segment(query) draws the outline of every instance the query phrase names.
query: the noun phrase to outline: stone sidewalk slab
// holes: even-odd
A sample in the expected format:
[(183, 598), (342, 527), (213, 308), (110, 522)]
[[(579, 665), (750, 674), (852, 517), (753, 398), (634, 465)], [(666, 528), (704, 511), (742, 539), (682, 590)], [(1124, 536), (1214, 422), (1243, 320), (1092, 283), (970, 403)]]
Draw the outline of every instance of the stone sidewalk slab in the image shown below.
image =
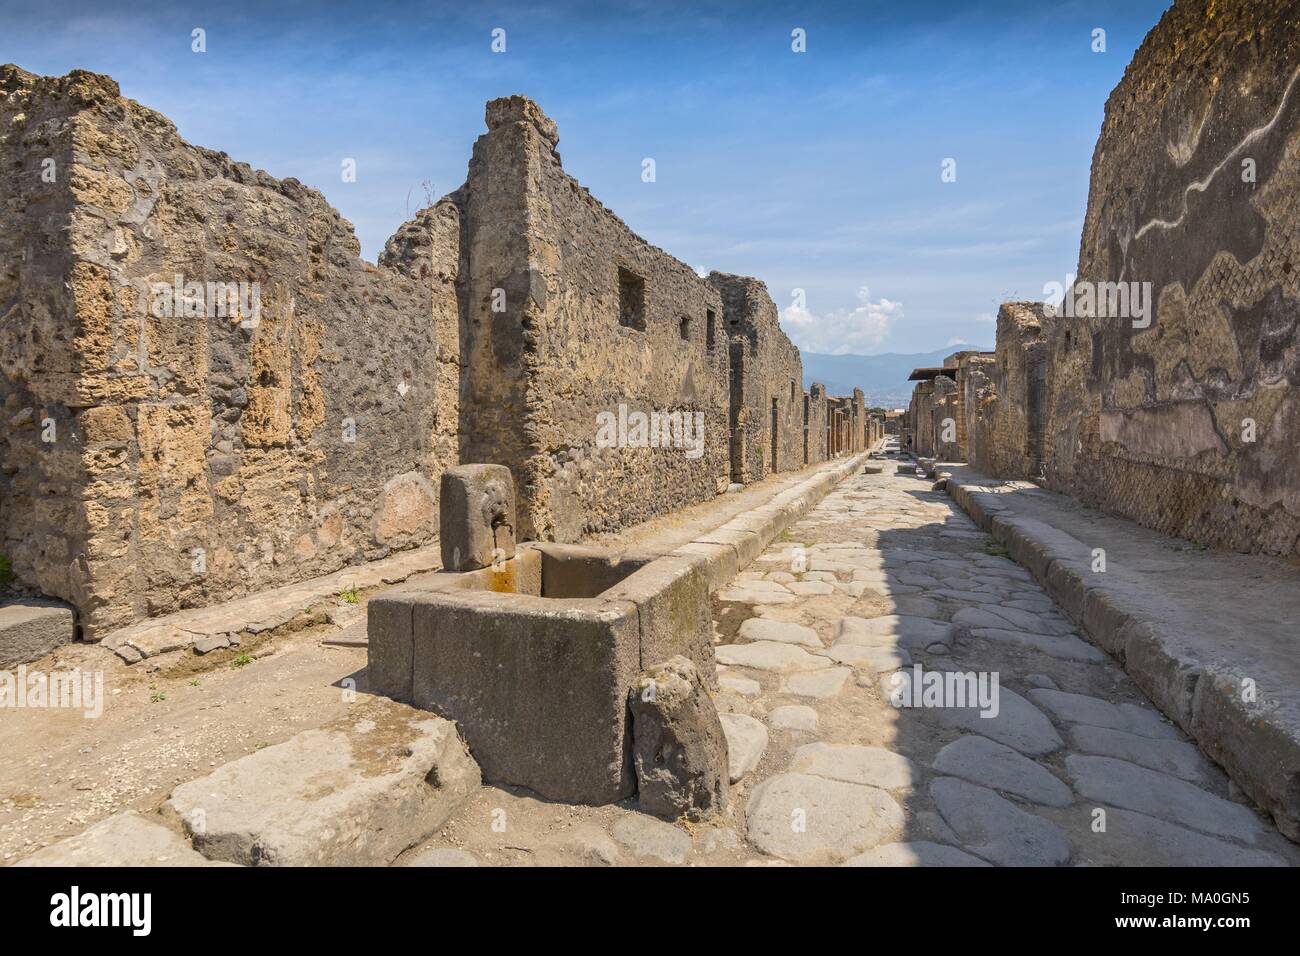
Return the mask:
[[(945, 466), (955, 474), (947, 489), (952, 498), (1027, 570), (1097, 645), (1115, 657), (1156, 705), (1199, 744), (1293, 841), (1300, 839), (1300, 724), (1300, 568), (1272, 558), (1196, 549), (1193, 545), (1086, 507), (1074, 500), (1023, 482), (992, 481), (961, 465)], [(1095, 548), (1104, 550), (1106, 571), (1093, 571)]]

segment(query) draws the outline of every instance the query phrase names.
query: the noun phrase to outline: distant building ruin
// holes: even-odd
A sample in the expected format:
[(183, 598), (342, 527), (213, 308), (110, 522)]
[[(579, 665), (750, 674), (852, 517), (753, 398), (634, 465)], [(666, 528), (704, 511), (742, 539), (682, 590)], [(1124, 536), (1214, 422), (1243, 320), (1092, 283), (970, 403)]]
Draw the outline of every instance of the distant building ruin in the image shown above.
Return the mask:
[[(1229, 549), (1293, 557), (1300, 554), (1300, 221), (1300, 34), (1291, 2), (1217, 4), (1212, 16), (1196, 3), (1175, 3), (1145, 39), (1109, 101), (1095, 154), (1077, 276), (1063, 290), (1069, 304), (1059, 308), (1028, 302), (1006, 302), (998, 312), (996, 355), (968, 355), (942, 371), (956, 389), (928, 377), (916, 386), (906, 430), (921, 454), (953, 455), (998, 478), (1029, 479), (1162, 532)], [(935, 443), (935, 418), (957, 409), (942, 393), (962, 397), (965, 447), (943, 449)], [(1134, 283), (1151, 289), (1155, 307), (1119, 293)]]
[[(706, 278), (635, 235), (560, 166), (556, 125), (521, 95), (490, 101), (465, 184), (400, 227), (373, 266), (363, 260), (352, 228), (317, 191), (185, 142), (167, 118), (122, 96), (112, 78), (81, 71), (48, 78), (0, 66), (0, 155), (9, 173), (0, 182), (0, 542), (19, 585), (72, 603), (87, 638), (180, 608), (204, 606), (430, 543), (438, 532), (439, 476), (457, 462), (506, 464), (516, 478), (520, 540), (571, 541), (627, 526), (767, 476), (863, 449), (870, 432), (860, 395), (834, 400), (818, 385), (804, 392), (800, 355), (779, 327), (776, 308), (761, 281), (714, 272)], [(694, 455), (657, 435), (611, 447), (597, 440), (599, 416), (623, 408), (657, 422), (703, 415), (705, 441)]]

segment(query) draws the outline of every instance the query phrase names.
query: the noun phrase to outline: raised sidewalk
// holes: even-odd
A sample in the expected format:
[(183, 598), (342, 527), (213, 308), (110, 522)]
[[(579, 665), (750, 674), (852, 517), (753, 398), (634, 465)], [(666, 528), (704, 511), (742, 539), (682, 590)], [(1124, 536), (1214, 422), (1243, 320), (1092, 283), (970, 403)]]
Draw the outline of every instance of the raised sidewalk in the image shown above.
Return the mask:
[(1084, 506), (1070, 498), (1027, 483), (990, 480), (960, 464), (940, 464), (938, 469), (951, 472), (948, 492), (971, 517), (1029, 571), (1096, 644), (1118, 659), (1151, 700), (1194, 739), (1275, 822), (1287, 837), (1300, 842), (1300, 567), (1280, 559), (1207, 550)]

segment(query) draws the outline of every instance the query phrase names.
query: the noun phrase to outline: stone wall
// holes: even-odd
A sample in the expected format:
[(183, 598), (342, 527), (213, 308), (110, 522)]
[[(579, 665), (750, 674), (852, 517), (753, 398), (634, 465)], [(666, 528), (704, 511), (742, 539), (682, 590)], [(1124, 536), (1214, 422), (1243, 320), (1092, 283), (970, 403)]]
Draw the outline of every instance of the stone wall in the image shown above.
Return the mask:
[[(462, 400), (462, 458), (509, 465), (516, 477), (522, 538), (573, 542), (590, 533), (616, 529), (718, 494), (728, 483), (727, 410), (727, 336), (722, 327), (723, 302), (714, 288), (681, 262), (643, 241), (561, 168), (556, 127), (532, 101), (513, 96), (487, 105), (488, 132), (476, 143), (467, 185), (456, 195), (464, 210), (468, 296), (463, 341), (466, 370)], [(635, 418), (612, 447), (600, 432), (600, 424), (659, 413), (686, 416), (693, 430), (696, 412), (704, 417), (700, 446), (639, 442)], [(802, 407), (782, 410), (799, 412), (799, 421), (782, 419), (802, 463)]]
[(824, 384), (813, 382), (805, 399), (808, 403), (809, 413), (806, 429), (806, 445), (808, 452), (808, 463), (822, 462), (828, 460), (827, 445), (827, 418), (828, 408), (826, 388)]
[(85, 73), (43, 79), (6, 66), (0, 74), (3, 163), (24, 175), (4, 177), (0, 355), (0, 397), (8, 421), (0, 468), (5, 551), (21, 581), (76, 604), (86, 636), (145, 617), (302, 579), (428, 541), (436, 534), (437, 476), (456, 451), (457, 308), (453, 284), (459, 231), (455, 206), (441, 204), (393, 239), (380, 268), (362, 262), (352, 228), (316, 192), (291, 179), (281, 181), (181, 139), (168, 119), (121, 96), (111, 78)]
[(1048, 485), (1168, 533), (1241, 550), (1287, 555), (1300, 554), (1300, 470), (1295, 467), (1300, 438), (1300, 74), (1300, 11), (1292, 0), (1233, 0), (1210, 3), (1179, 0), (1148, 35), (1110, 99), (1094, 159), (1078, 269), (1079, 282), (1149, 282), (1156, 308), (1147, 318), (1091, 313), (1064, 320), (1052, 335), (1052, 440), (1047, 472)]
[(961, 360), (959, 382), (963, 392), (963, 404), (966, 460), (979, 471), (992, 474), (994, 466), (993, 457), (997, 442), (995, 427), (998, 397), (994, 381), (997, 371), (995, 354), (971, 352), (964, 355)]
[(520, 538), (567, 541), (626, 526), (717, 494), (732, 480), (750, 481), (828, 458), (825, 428), (832, 405), (821, 385), (804, 395), (800, 355), (780, 329), (776, 308), (759, 280), (715, 273), (707, 279), (638, 237), (562, 170), (555, 126), (533, 102), (517, 96), (490, 102), (464, 186), (399, 228), (374, 265), (362, 261), (352, 227), (315, 191), (184, 142), (166, 117), (122, 97), (111, 78), (82, 72), (48, 79), (0, 67), (0, 159), (13, 174), (0, 178), (0, 553), (11, 562), (18, 587), (71, 601), (88, 639), (139, 620), (317, 576), (435, 540), (440, 472), (461, 461), (510, 466), (518, 487)]
[(802, 361), (799, 353), (779, 326), (778, 312), (764, 285), (760, 280), (712, 271), (707, 280), (721, 295), (723, 317), (730, 344), (732, 421), (731, 480), (746, 483), (763, 478), (769, 474), (803, 467)]

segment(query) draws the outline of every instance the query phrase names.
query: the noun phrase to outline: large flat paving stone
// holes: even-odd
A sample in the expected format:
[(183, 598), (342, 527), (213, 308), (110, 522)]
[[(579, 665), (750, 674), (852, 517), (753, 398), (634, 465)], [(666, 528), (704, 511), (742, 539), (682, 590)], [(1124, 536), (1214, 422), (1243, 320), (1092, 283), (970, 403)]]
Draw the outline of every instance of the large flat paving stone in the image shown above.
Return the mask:
[(837, 645), (813, 652), (833, 661), (853, 667), (868, 669), (876, 673), (895, 670), (912, 665), (912, 659), (907, 649), (882, 646)]
[(1021, 797), (1031, 802), (1048, 806), (1063, 807), (1073, 803), (1073, 796), (1069, 788), (1048, 770), (1010, 747), (976, 734), (968, 734), (944, 746), (936, 756), (933, 765), (936, 771)]
[(1075, 724), (1070, 727), (1068, 732), (1075, 749), (1088, 754), (1117, 758), (1196, 783), (1206, 783), (1210, 766), (1207, 759), (1195, 744), (1179, 740), (1147, 737), (1118, 730), (1084, 724)]
[(725, 665), (782, 673), (795, 673), (832, 667), (831, 661), (823, 657), (813, 655), (799, 647), (772, 641), (759, 641), (747, 644), (719, 645), (714, 651), (718, 662)]
[[(798, 598), (783, 589), (779, 591), (771, 590), (763, 590), (746, 586), (724, 588), (716, 594), (720, 601), (759, 605), (770, 604), (787, 604), (795, 602)], [(750, 582), (762, 584), (766, 582)]]
[(358, 705), (354, 713), (319, 729), (305, 731), (286, 741), (232, 761), (207, 776), (176, 787), (163, 810), (179, 819), (199, 851), (209, 858), (247, 865), (310, 865), (349, 866), (384, 865), (437, 830), (468, 795), (480, 787), (480, 773), (451, 722), (388, 700)]
[(1266, 832), (1259, 818), (1248, 808), (1215, 795), (1181, 779), (1121, 760), (1100, 756), (1070, 755), (1065, 762), (1075, 789), (1082, 796), (1100, 803), (1144, 813), (1208, 833), (1251, 842)]
[(23, 599), (0, 606), (0, 668), (7, 668), (39, 659), (59, 647), (75, 640), (76, 630), (74, 613), (70, 607), (53, 601), (33, 599)]
[(1071, 842), (1063, 829), (1045, 818), (1026, 812), (991, 790), (953, 777), (940, 777), (931, 782), (930, 792), (943, 819), (951, 827), (967, 850), (994, 863), (1017, 866), (1051, 866), (1067, 863), (1071, 854)]
[(1011, 747), (1029, 756), (1041, 756), (1055, 751), (1063, 747), (1063, 741), (1049, 719), (1038, 708), (1015, 692), (1000, 686), (998, 692), (998, 713), (992, 717), (984, 717), (978, 707), (948, 707), (940, 711), (941, 720), (950, 725), (982, 735)]
[(880, 789), (799, 773), (787, 773), (770, 777), (753, 791), (746, 810), (748, 840), (763, 852), (796, 862), (837, 862), (891, 839), (903, 830), (905, 822), (904, 812), (892, 796)]
[(1206, 866), (1229, 867), (1262, 866), (1275, 867), (1288, 865), (1284, 859), (1264, 850), (1244, 847), (1141, 813), (1114, 807), (1105, 807), (1105, 830), (1090, 833), (1084, 846), (1090, 857), (1102, 863), (1135, 866)]
[(1008, 643), (1035, 650), (1059, 659), (1090, 662), (1100, 662), (1108, 659), (1104, 652), (1078, 637), (1069, 635), (1046, 635), (1006, 628), (974, 628), (970, 633), (974, 637), (997, 642)]
[(217, 865), (193, 849), (189, 841), (164, 825), (128, 811), (101, 820), (82, 833), (68, 838), (38, 851), (15, 865), (21, 867), (189, 867)]
[(751, 618), (743, 622), (739, 630), (739, 636), (750, 642), (768, 641), (806, 646), (819, 649), (823, 647), (821, 639), (813, 628), (795, 623), (759, 618)]
[(674, 825), (640, 813), (632, 813), (620, 819), (611, 829), (612, 838), (640, 858), (657, 860), (664, 863), (677, 865), (685, 862), (692, 845), (689, 835)]
[(835, 645), (918, 648), (924, 648), (935, 643), (951, 644), (954, 628), (949, 624), (928, 618), (902, 615), (886, 615), (874, 618), (847, 617), (839, 620)]
[(833, 667), (828, 669), (805, 673), (794, 674), (784, 679), (781, 689), (783, 693), (820, 699), (829, 699), (839, 695), (852, 674), (852, 670), (847, 667)]
[(736, 783), (757, 766), (767, 746), (769, 737), (767, 727), (760, 721), (747, 715), (734, 713), (718, 713), (728, 747), (729, 778), (731, 783)]
[(776, 729), (806, 732), (814, 732), (818, 729), (819, 717), (817, 711), (807, 705), (783, 705), (773, 709), (767, 716), (768, 723)]
[(954, 847), (927, 841), (911, 841), (887, 844), (874, 848), (847, 860), (841, 865), (849, 867), (990, 867), (990, 863)]
[(790, 768), (792, 772), (803, 773), (890, 790), (908, 789), (921, 780), (920, 768), (909, 758), (886, 749), (877, 747), (819, 742), (802, 746), (796, 751)]
[(1142, 708), (1130, 703), (1116, 704), (1090, 696), (1049, 689), (1029, 690), (1029, 698), (1061, 720), (1124, 731), (1142, 736), (1175, 740), (1179, 739), (1178, 729), (1153, 710)]

